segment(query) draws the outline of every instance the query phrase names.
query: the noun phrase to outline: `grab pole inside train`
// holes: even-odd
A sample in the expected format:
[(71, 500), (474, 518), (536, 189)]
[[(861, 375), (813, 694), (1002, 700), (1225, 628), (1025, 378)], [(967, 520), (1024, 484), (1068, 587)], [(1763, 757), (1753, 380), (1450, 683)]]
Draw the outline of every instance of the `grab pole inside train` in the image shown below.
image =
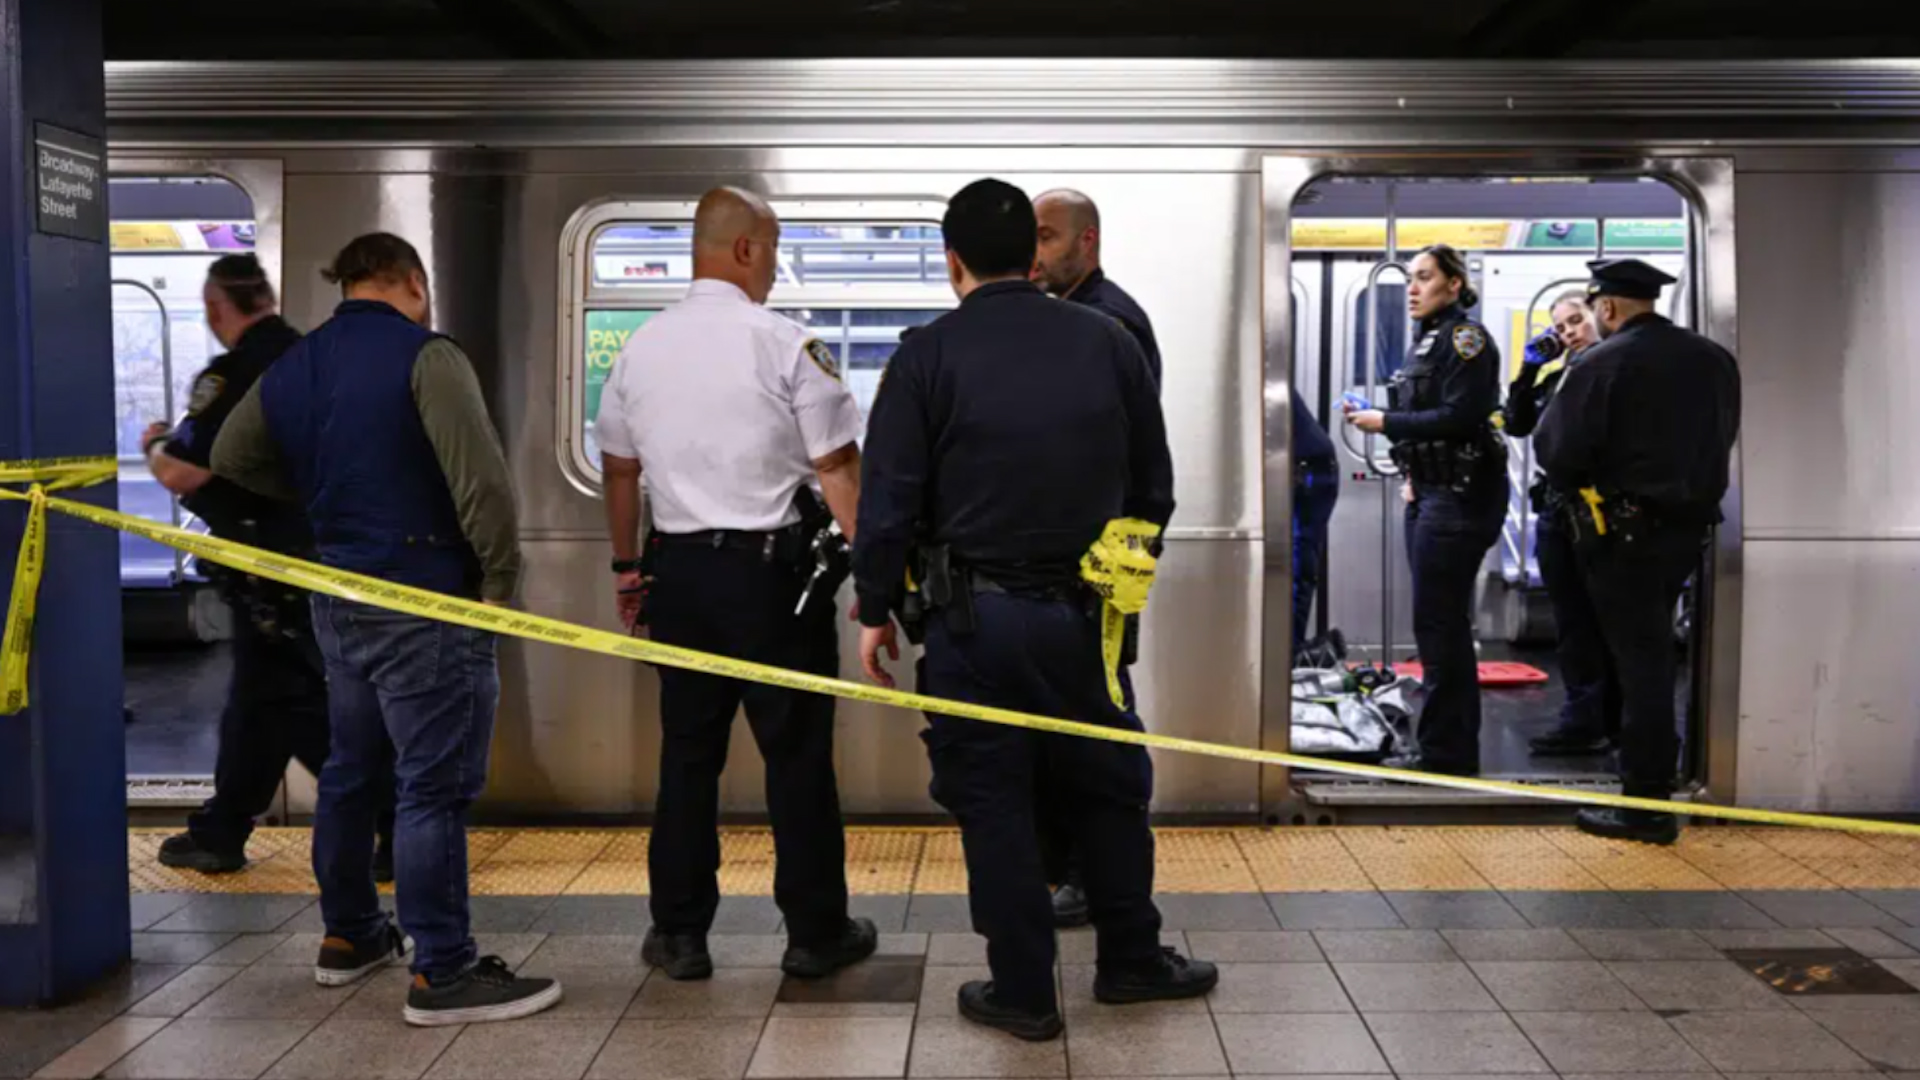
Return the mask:
[[(130, 955), (118, 537), (65, 515), (52, 515), (40, 544), (60, 550), (40, 584), (27, 709), (0, 719), (0, 1008), (66, 1000), (126, 964)], [(0, 0), (0, 149), (8, 166), (0, 169), (0, 236), (6, 247), (0, 270), (0, 459), (21, 459), (111, 454), (114, 389), (111, 339), (103, 39), (100, 0)], [(28, 519), (24, 502), (0, 505), (0, 560), (10, 579)], [(74, 493), (79, 499), (112, 507), (113, 487), (105, 485)]]

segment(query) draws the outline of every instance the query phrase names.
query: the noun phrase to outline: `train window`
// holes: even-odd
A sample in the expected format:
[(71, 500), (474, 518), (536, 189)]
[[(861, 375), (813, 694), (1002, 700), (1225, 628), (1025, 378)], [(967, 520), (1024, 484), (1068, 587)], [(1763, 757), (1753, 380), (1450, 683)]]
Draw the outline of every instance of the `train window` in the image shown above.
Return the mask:
[[(208, 266), (224, 254), (253, 250), (255, 235), (254, 209), (246, 192), (227, 180), (208, 177), (112, 177), (109, 186), (113, 337), (115, 358), (116, 444), (121, 461), (120, 504), (125, 511), (165, 523), (184, 523), (184, 511), (146, 470), (139, 445), (145, 428), (155, 420), (179, 421), (198, 373), (221, 348), (206, 325), (201, 292)], [(122, 584), (131, 587), (165, 587), (179, 582), (185, 571), (185, 557), (172, 549), (122, 533)]]
[[(843, 375), (865, 414), (903, 329), (926, 324), (953, 306), (938, 221), (945, 208), (940, 203), (774, 202), (782, 220), (777, 277), (767, 305), (807, 327), (839, 357)], [(652, 316), (681, 297), (692, 278), (692, 214), (694, 203), (604, 204), (584, 212), (568, 230), (570, 325), (563, 346), (567, 389), (561, 402), (562, 459), (571, 478), (589, 490), (597, 486), (600, 469), (593, 428), (606, 380), (626, 340)]]

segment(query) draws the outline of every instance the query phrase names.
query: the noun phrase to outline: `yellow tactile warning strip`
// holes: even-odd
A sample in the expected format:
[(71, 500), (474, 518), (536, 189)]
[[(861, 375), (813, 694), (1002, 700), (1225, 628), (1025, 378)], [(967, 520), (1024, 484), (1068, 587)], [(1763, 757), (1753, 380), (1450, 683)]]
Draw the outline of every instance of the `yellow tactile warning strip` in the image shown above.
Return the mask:
[[(1658, 848), (1599, 840), (1565, 827), (1331, 827), (1327, 828), (1174, 828), (1157, 830), (1157, 889), (1166, 893), (1533, 890), (1582, 891), (1920, 889), (1920, 841), (1763, 828), (1694, 828), (1673, 848)], [(649, 890), (646, 829), (477, 829), (468, 834), (472, 892), (477, 895), (642, 895)], [(855, 895), (964, 895), (968, 877), (959, 832), (946, 828), (850, 828), (847, 837), (848, 886)], [(252, 865), (240, 874), (212, 877), (160, 866), (156, 853), (168, 830), (138, 829), (130, 832), (130, 885), (135, 892), (315, 893), (308, 830), (262, 829), (247, 848)], [(776, 851), (770, 829), (723, 828), (721, 889), (727, 895), (772, 895)]]

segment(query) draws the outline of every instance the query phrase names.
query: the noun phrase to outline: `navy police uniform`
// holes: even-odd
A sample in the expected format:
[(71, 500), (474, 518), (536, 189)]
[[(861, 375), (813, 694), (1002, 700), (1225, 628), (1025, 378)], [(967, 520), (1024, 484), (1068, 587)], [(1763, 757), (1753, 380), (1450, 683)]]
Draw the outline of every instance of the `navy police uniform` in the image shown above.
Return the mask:
[(1160, 353), (1151, 323), (1143, 308), (1122, 288), (1106, 277), (1103, 270), (1096, 267), (1073, 289), (1062, 298), (1091, 308), (1119, 322), (1135, 340), (1143, 350), (1156, 392), (1162, 381), (1162, 365)]
[(1297, 654), (1308, 639), (1308, 622), (1319, 587), (1324, 577), (1328, 527), (1338, 496), (1338, 464), (1331, 438), (1295, 388), (1291, 390), (1294, 471), (1292, 515), (1292, 650)]
[[(1629, 795), (1661, 799), (1672, 795), (1679, 745), (1674, 699), (1676, 664), (1671, 634), (1672, 613), (1689, 577), (1699, 565), (1710, 529), (1721, 520), (1719, 505), (1729, 483), (1730, 453), (1739, 428), (1740, 384), (1736, 360), (1726, 349), (1649, 311), (1630, 319), (1593, 348), (1567, 375), (1535, 438), (1536, 452), (1551, 484), (1566, 495), (1577, 534), (1578, 560), (1620, 680), (1624, 710), (1621, 752), (1623, 789)], [(1673, 278), (1638, 260), (1595, 260), (1590, 295), (1654, 300)], [(1630, 826), (1644, 817), (1607, 812)]]
[[(1532, 485), (1528, 495), (1536, 516), (1535, 549), (1554, 620), (1565, 697), (1556, 729), (1530, 741), (1533, 752), (1544, 757), (1604, 752), (1618, 736), (1621, 713), (1618, 680), (1602, 635), (1598, 612), (1576, 562), (1573, 539), (1562, 499), (1544, 478)], [(1504, 412), (1504, 432), (1515, 438), (1538, 436), (1543, 416), (1567, 372), (1580, 358), (1579, 354), (1561, 356), (1559, 341), (1550, 331), (1529, 344), (1521, 371), (1509, 387)]]
[(1390, 382), (1391, 408), (1385, 413), (1384, 434), (1393, 442), (1392, 455), (1412, 484), (1413, 499), (1405, 511), (1406, 546), (1412, 569), (1414, 629), (1426, 695), (1418, 726), (1418, 756), (1397, 762), (1441, 772), (1467, 774), (1478, 772), (1481, 714), (1472, 620), (1473, 591), (1485, 554), (1497, 538), (1506, 513), (1508, 494), (1503, 441), (1494, 435), (1490, 419), (1499, 405), (1500, 354), (1484, 328), (1457, 303), (1421, 321), (1414, 357)]
[[(188, 835), (200, 850), (223, 856), (241, 857), (257, 816), (268, 811), (291, 759), (297, 760), (317, 778), (330, 752), (326, 681), (305, 592), (202, 561), (200, 569), (212, 579), (231, 610), (232, 672), (227, 701), (221, 717), (213, 796), (188, 820)], [(278, 315), (269, 315), (246, 329), (230, 351), (215, 358), (195, 379), (187, 412), (164, 446), (169, 457), (209, 470), (212, 447), (227, 417), (269, 366), (300, 339), (300, 333)], [(312, 558), (312, 538), (299, 507), (257, 495), (223, 477), (215, 476), (181, 500), (184, 507), (205, 522), (216, 537), (302, 558)], [(391, 837), (391, 811), (383, 821), (382, 836)]]
[[(957, 308), (919, 331), (895, 353), (870, 415), (854, 562), (860, 617), (867, 626), (885, 626), (915, 551), (946, 551), (953, 567), (951, 600), (928, 613), (919, 683), (922, 693), (1135, 731), (1144, 730), (1133, 708), (1115, 705), (1103, 670), (1098, 610), (1080, 576), (1080, 560), (1113, 518), (1134, 517), (1164, 526), (1173, 511), (1171, 458), (1153, 380), (1135, 340), (1113, 321), (1050, 299), (1023, 279), (979, 285)], [(1053, 917), (1037, 835), (1036, 778), (1043, 769), (1072, 815), (1072, 844), (1081, 864), (1103, 973), (1161, 965), (1159, 914), (1152, 899), (1154, 853), (1147, 817), (1153, 776), (1148, 754), (1138, 746), (1046, 734), (933, 714), (923, 735), (933, 767), (932, 795), (961, 822), (974, 927), (987, 938), (995, 1001), (1026, 1014), (1055, 1015)]]

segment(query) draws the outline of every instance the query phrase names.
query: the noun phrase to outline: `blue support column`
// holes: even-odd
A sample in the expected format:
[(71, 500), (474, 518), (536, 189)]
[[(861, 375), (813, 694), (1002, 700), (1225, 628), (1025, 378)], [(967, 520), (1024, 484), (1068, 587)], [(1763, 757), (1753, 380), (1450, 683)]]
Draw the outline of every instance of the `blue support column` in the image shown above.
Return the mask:
[[(118, 543), (111, 531), (53, 514), (35, 629), (29, 710), (0, 718), (0, 873), (11, 880), (0, 883), (0, 1007), (53, 1003), (74, 997), (130, 960)], [(0, 0), (0, 249), (0, 460), (115, 453), (114, 398), (107, 226), (103, 49), (100, 0)], [(24, 519), (23, 503), (0, 502), (0, 571), (10, 582)], [(78, 493), (78, 498), (111, 507), (115, 496), (110, 484)]]

